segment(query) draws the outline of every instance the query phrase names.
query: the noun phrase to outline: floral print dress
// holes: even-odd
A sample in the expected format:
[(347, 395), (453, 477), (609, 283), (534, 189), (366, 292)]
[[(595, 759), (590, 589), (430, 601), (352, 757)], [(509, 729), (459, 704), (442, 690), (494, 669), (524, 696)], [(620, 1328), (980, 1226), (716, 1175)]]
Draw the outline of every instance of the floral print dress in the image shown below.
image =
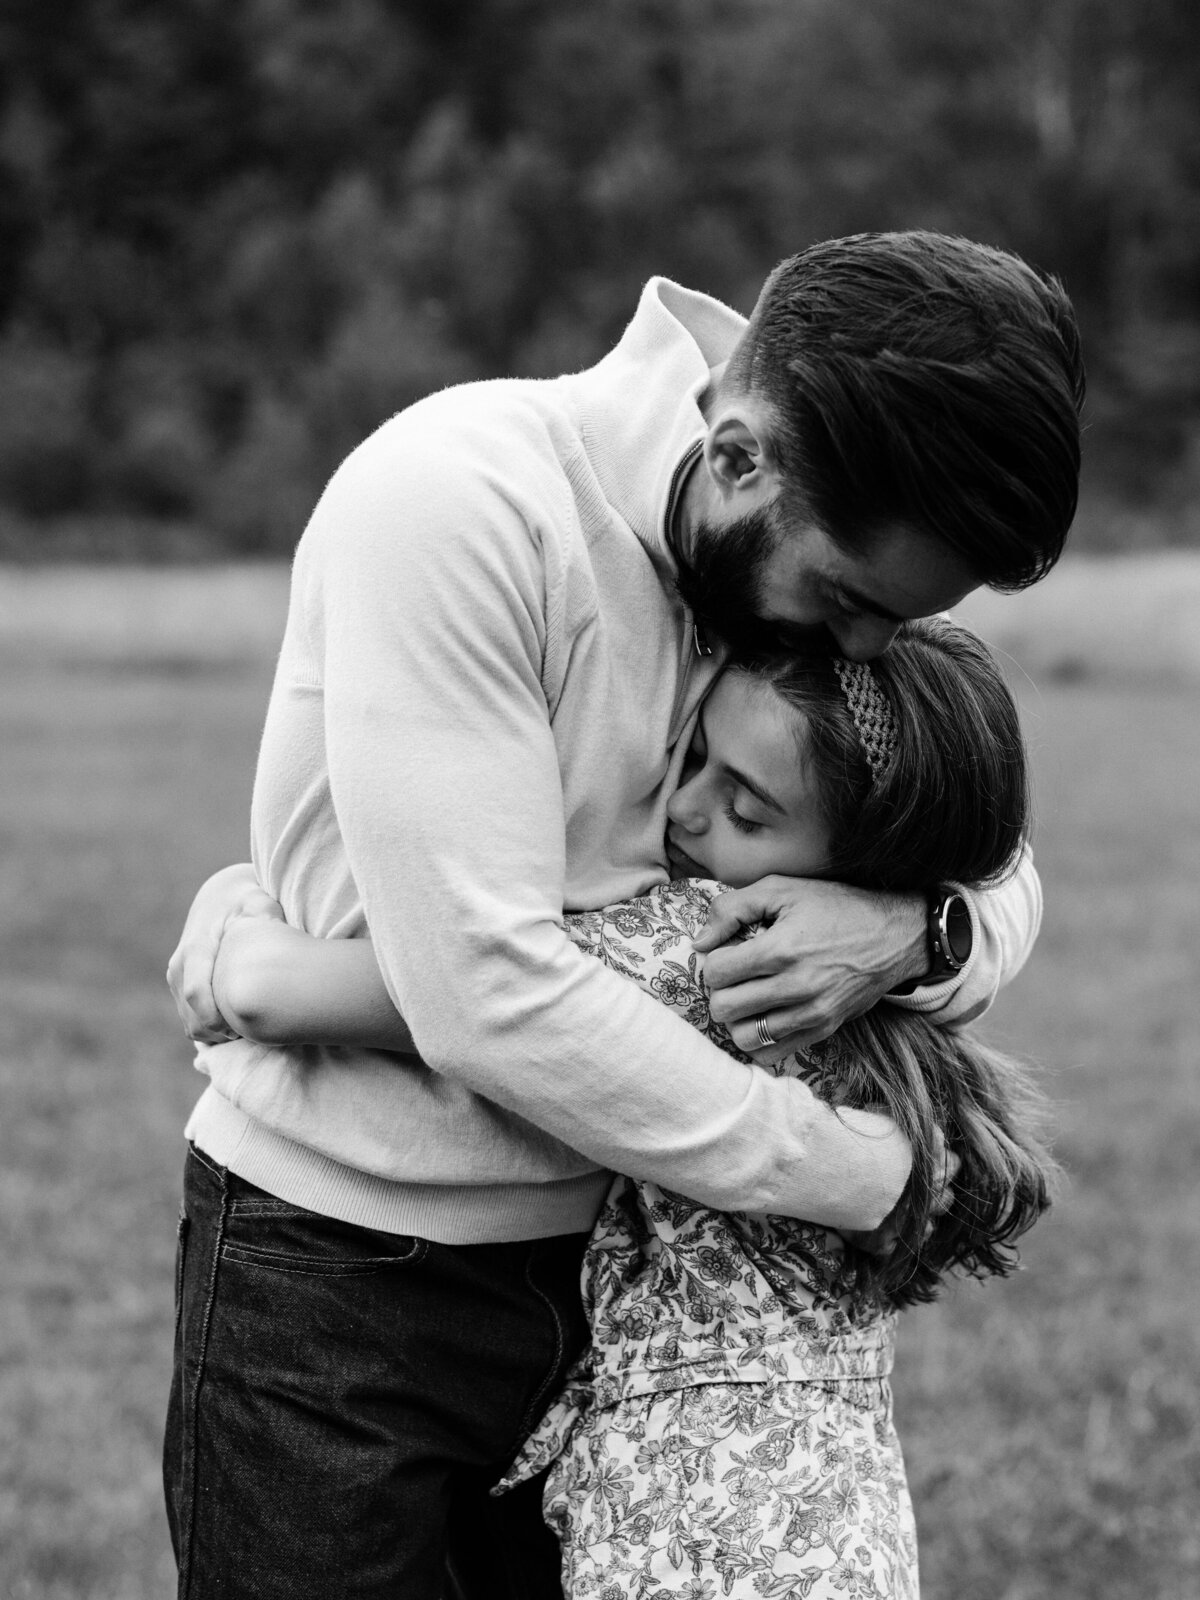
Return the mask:
[[(597, 1222), (585, 1258), (581, 1283), (593, 1341), (494, 1494), (549, 1468), (543, 1509), (563, 1548), (563, 1588), (571, 1600), (717, 1600), (718, 1596), (753, 1596), (755, 1600), (908, 1600), (918, 1594), (915, 1530), (889, 1392), (895, 1313), (853, 1297), (840, 1236), (830, 1230), (781, 1217), (718, 1213), (648, 1183), (618, 1177)], [(692, 943), (720, 886), (688, 880), (617, 906), (567, 918), (573, 940), (637, 982), (735, 1055), (730, 1039), (711, 1019)], [(776, 1069), (801, 1072), (806, 1064), (794, 1057)]]

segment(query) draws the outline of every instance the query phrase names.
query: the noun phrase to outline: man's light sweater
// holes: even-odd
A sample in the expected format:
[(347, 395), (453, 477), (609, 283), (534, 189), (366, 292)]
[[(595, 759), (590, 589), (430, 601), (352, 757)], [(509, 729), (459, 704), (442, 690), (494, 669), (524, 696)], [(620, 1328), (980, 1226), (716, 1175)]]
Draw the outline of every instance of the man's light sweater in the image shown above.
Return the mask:
[[(395, 417), (355, 451), (330, 483), (297, 549), (285, 635), (262, 742), (253, 802), (251, 847), (260, 879), (294, 925), (331, 939), (371, 935), (389, 989), (412, 1031), (421, 1059), (353, 1049), (264, 1047), (243, 1040), (199, 1049), (198, 1066), (211, 1078), (187, 1131), (210, 1156), (283, 1199), (354, 1223), (454, 1243), (525, 1239), (590, 1228), (612, 1170), (655, 1181), (718, 1209), (784, 1213), (839, 1227), (873, 1227), (895, 1202), (907, 1172), (907, 1147), (882, 1118), (825, 1108), (802, 1083), (738, 1063), (567, 939), (561, 914), (630, 898), (665, 880), (664, 812), (716, 662), (695, 656), (687, 614), (674, 593), (664, 526), (678, 463), (705, 431), (697, 400), (745, 324), (721, 304), (656, 278), (617, 348), (588, 372), (551, 381), (501, 381), (445, 390)], [(962, 981), (917, 993), (910, 1003), (958, 1019), (977, 1013), (1028, 954), (1041, 912), (1037, 879), (1029, 863), (1004, 889), (977, 896), (976, 956)]]

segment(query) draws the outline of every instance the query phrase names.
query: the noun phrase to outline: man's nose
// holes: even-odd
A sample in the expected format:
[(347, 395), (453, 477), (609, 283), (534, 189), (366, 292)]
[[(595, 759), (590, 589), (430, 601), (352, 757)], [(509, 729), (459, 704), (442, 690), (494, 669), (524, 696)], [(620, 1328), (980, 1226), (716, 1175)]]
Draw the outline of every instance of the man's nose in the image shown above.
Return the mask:
[(884, 653), (897, 634), (900, 624), (882, 618), (861, 617), (850, 619), (837, 619), (826, 624), (836, 640), (839, 651), (846, 658), (856, 661), (868, 661)]

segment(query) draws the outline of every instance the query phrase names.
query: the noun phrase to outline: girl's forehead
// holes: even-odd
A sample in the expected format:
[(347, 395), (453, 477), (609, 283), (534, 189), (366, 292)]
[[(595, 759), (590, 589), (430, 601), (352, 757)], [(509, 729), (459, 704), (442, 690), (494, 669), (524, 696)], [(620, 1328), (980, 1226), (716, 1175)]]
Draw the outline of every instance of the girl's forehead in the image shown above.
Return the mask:
[(785, 702), (771, 685), (755, 674), (733, 666), (723, 671), (716, 681), (706, 703), (707, 720), (717, 720), (724, 730), (731, 731), (739, 726), (751, 728), (774, 741), (790, 735), (794, 740), (796, 730), (803, 726), (803, 714)]
[(804, 737), (806, 723), (802, 712), (786, 703), (767, 682), (737, 669), (725, 671), (716, 683), (705, 706), (703, 721), (709, 759), (748, 777), (774, 797), (787, 815), (798, 816), (811, 804), (812, 797)]

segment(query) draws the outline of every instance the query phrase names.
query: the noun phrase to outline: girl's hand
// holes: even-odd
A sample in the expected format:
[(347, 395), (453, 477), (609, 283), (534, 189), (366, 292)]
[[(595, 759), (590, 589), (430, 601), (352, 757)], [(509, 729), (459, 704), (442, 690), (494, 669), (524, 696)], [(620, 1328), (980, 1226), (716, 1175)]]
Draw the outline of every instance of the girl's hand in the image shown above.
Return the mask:
[(221, 870), (207, 880), (191, 903), (179, 943), (169, 961), (166, 978), (187, 1037), (202, 1043), (219, 1043), (238, 1037), (221, 1010), (214, 992), (213, 981), (225, 929), (235, 917), (284, 922), (281, 906), (260, 888), (252, 866), (244, 862)]
[(207, 881), (192, 903), (179, 945), (172, 956), (166, 976), (186, 1033), (198, 1042), (217, 1043), (240, 1037), (271, 1046), (335, 1045), (412, 1055), (417, 1047), (387, 988), (369, 938), (322, 939), (287, 925), (281, 905), (259, 888), (252, 866), (243, 864), (222, 870)]
[(227, 919), (221, 932), (209, 980), (214, 1003), (234, 1036), (274, 1045), (317, 1042), (309, 1036), (306, 1001), (319, 987), (320, 969), (312, 973), (312, 961), (331, 949), (330, 945), (286, 924), (278, 903), (263, 895)]

